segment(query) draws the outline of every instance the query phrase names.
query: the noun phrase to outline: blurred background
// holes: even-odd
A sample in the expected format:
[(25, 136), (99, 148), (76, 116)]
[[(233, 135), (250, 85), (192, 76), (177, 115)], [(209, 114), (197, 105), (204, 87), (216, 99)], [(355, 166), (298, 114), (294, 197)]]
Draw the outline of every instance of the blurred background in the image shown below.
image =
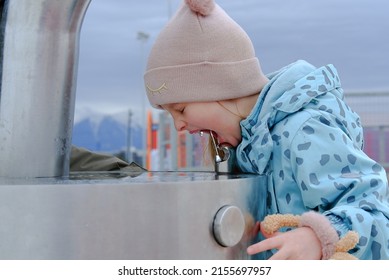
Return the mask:
[[(159, 32), (180, 5), (181, 0), (149, 0), (145, 1), (127, 0), (92, 0), (82, 24), (76, 100), (76, 111), (73, 132), (73, 144), (91, 150), (115, 155), (130, 162), (134, 161), (149, 170), (203, 169), (210, 165), (203, 157), (206, 140), (198, 136), (175, 132), (170, 117), (161, 111), (153, 109), (149, 106), (143, 85), (143, 74), (149, 51)], [(333, 63), (338, 70), (348, 103), (361, 117), (365, 132), (365, 152), (389, 169), (389, 78), (389, 2), (385, 0), (315, 0), (247, 0), (243, 1), (217, 0), (216, 2), (226, 10), (229, 15), (243, 27), (252, 39), (264, 73), (270, 73), (301, 58), (317, 66)]]

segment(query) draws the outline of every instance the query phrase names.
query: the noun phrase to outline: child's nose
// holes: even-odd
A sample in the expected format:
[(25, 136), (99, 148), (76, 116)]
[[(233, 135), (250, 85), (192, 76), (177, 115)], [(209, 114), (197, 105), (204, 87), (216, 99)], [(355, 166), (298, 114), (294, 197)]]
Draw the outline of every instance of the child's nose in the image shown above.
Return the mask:
[(174, 123), (175, 127), (177, 131), (181, 131), (185, 130), (186, 124), (184, 121), (180, 120), (175, 120)]

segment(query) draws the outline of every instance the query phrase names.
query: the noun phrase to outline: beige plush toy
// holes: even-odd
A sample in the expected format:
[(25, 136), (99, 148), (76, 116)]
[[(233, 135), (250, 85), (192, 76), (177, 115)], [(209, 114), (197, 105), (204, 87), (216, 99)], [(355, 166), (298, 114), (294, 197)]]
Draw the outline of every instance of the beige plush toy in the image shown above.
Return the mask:
[[(264, 221), (261, 222), (261, 229), (264, 233), (268, 234), (272, 234), (284, 227), (297, 227), (301, 226), (301, 216), (289, 214), (276, 214), (272, 215), (269, 215), (265, 217)], [(334, 253), (327, 259), (336, 260), (356, 260), (357, 258), (347, 252), (352, 249), (353, 249), (358, 242), (359, 238), (358, 234), (354, 231), (350, 231), (335, 243)]]

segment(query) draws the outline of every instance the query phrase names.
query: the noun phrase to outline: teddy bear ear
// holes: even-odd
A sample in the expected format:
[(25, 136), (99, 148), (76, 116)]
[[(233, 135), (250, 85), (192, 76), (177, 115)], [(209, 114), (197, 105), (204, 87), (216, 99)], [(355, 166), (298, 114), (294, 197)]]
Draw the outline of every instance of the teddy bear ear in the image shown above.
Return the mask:
[(359, 240), (359, 236), (357, 232), (353, 231), (349, 231), (339, 240), (335, 246), (335, 253), (328, 259), (335, 260), (356, 260), (358, 259), (354, 256), (348, 253), (348, 251), (354, 248), (357, 244)]
[(215, 6), (215, 4), (214, 0), (185, 0), (186, 3), (192, 11), (196, 12), (204, 16), (206, 16), (210, 14), (213, 10)]
[(300, 216), (291, 214), (273, 214), (265, 217), (263, 221), (261, 223), (261, 230), (265, 233), (270, 235), (282, 228), (287, 227), (298, 227), (299, 225), (300, 220)]
[(356, 257), (348, 253), (344, 252), (335, 252), (330, 258), (330, 260), (359, 260)]
[(355, 247), (359, 241), (359, 236), (357, 232), (353, 231), (349, 231), (337, 242), (335, 250), (337, 252), (347, 252)]

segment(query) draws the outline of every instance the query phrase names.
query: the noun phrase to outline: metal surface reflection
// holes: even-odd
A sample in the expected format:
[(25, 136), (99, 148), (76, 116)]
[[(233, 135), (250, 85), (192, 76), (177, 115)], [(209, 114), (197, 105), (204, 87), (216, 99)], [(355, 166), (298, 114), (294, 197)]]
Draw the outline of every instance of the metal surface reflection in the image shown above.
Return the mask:
[[(265, 210), (266, 177), (252, 175), (216, 176), (212, 173), (190, 172), (149, 173), (145, 172), (139, 176), (93, 180), (65, 180), (43, 179), (13, 181), (12, 186), (9, 181), (0, 180), (0, 216), (2, 220), (0, 231), (0, 259), (245, 259), (249, 258), (245, 251), (254, 238), (252, 232), (255, 221), (263, 217)], [(223, 246), (215, 239), (213, 225), (216, 215), (220, 209), (227, 205), (233, 206), (241, 211), (244, 221), (244, 232), (239, 242), (232, 246)], [(221, 224), (229, 231), (239, 233), (242, 222), (228, 224), (228, 219)], [(222, 237), (228, 236), (228, 232), (219, 232)]]

